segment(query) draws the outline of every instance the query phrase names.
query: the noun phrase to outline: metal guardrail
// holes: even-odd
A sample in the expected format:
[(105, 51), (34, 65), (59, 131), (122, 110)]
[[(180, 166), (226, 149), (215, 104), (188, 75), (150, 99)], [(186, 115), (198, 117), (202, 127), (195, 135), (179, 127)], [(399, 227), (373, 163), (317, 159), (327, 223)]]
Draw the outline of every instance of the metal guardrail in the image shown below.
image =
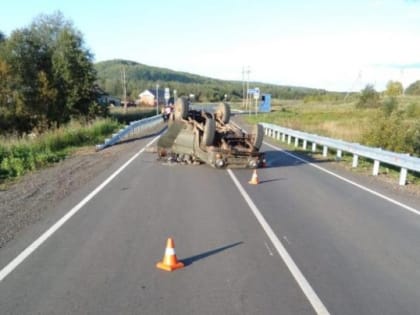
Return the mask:
[(420, 158), (413, 157), (408, 154), (402, 154), (380, 149), (381, 148), (373, 148), (361, 145), (357, 143), (352, 143), (320, 136), (290, 129), (267, 123), (260, 123), (264, 126), (266, 136), (270, 136), (284, 142), (287, 141), (290, 145), (293, 137), (295, 146), (298, 147), (299, 143), (302, 142), (303, 149), (306, 150), (308, 142), (312, 144), (312, 151), (315, 152), (317, 148), (317, 145), (323, 146), (323, 155), (325, 158), (328, 154), (328, 149), (330, 148), (336, 151), (337, 157), (339, 160), (342, 156), (342, 152), (347, 152), (353, 154), (353, 161), (352, 166), (357, 168), (359, 156), (367, 158), (374, 161), (373, 171), (372, 174), (376, 177), (379, 173), (379, 169), (380, 163), (396, 166), (401, 168), (399, 182), (400, 185), (405, 185), (407, 181), (407, 171), (409, 170), (420, 173)]
[(144, 131), (144, 130), (152, 128), (163, 122), (163, 118), (162, 115), (158, 115), (151, 117), (132, 122), (124, 128), (119, 130), (119, 132), (115, 134), (110, 138), (105, 139), (104, 144), (95, 145), (97, 150), (101, 150), (109, 146), (111, 146), (129, 137)]

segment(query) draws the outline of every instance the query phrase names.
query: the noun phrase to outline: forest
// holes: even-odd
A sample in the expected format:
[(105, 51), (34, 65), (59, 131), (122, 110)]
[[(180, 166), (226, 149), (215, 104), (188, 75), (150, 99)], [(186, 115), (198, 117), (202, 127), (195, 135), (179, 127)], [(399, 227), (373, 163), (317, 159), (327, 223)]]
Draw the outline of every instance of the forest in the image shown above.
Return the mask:
[[(97, 70), (98, 84), (106, 91), (112, 95), (118, 97), (122, 97), (123, 93), (123, 86), (122, 71), (125, 71), (127, 92), (127, 97), (131, 100), (135, 100), (141, 92), (147, 89), (151, 90), (155, 89), (157, 83), (162, 87), (168, 87), (171, 91), (176, 90), (179, 96), (184, 95), (194, 94), (196, 102), (217, 102), (223, 100), (226, 94), (228, 100), (233, 102), (242, 100), (244, 86), (242, 81), (229, 81), (211, 78), (183, 72), (174, 71), (169, 69), (154, 67), (131, 61), (117, 59), (95, 63), (95, 69)], [(302, 99), (307, 96), (312, 95), (328, 95), (333, 98), (338, 97), (343, 97), (343, 93), (332, 93), (325, 90), (300, 87), (282, 86), (258, 82), (249, 82), (249, 88), (259, 87), (262, 92), (271, 94), (274, 99)]]

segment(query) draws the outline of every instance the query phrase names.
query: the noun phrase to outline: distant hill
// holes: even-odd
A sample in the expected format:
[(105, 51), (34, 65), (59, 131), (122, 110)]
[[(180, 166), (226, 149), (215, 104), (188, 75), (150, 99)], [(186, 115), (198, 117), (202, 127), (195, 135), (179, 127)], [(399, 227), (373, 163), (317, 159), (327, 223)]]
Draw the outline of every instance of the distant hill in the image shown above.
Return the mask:
[[(122, 96), (123, 90), (121, 70), (125, 67), (127, 91), (127, 96), (133, 100), (137, 98), (138, 94), (147, 89), (155, 89), (156, 83), (159, 83), (160, 87), (169, 87), (171, 90), (176, 89), (179, 96), (193, 94), (196, 96), (197, 101), (209, 101), (214, 102), (222, 100), (226, 94), (231, 101), (240, 100), (242, 97), (243, 86), (241, 81), (229, 81), (216, 79), (188, 73), (150, 66), (131, 61), (117, 59), (95, 63), (95, 67), (97, 71), (98, 85), (113, 96)], [(266, 93), (271, 93), (273, 98), (290, 99), (300, 99), (306, 96), (324, 94), (328, 91), (301, 87), (282, 86), (256, 82), (251, 82), (250, 87), (258, 86), (260, 90)]]

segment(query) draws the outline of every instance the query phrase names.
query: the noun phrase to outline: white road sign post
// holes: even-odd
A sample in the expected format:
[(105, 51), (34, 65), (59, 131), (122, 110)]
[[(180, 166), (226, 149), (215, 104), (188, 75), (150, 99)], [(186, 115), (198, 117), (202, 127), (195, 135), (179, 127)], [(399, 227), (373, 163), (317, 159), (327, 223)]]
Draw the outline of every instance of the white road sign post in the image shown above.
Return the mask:
[[(247, 90), (247, 95), (252, 95), (255, 101), (255, 112), (257, 113), (258, 102), (260, 95), (260, 89), (258, 88), (250, 88), (248, 89)], [(249, 110), (249, 114), (251, 114), (252, 101), (250, 101)]]
[(254, 88), (254, 94), (253, 94), (255, 101), (255, 114), (257, 114), (258, 108), (258, 102), (260, 95), (260, 89), (258, 88)]
[(164, 91), (164, 98), (166, 102), (166, 106), (168, 106), (168, 102), (170, 97), (170, 90), (169, 88), (165, 88)]

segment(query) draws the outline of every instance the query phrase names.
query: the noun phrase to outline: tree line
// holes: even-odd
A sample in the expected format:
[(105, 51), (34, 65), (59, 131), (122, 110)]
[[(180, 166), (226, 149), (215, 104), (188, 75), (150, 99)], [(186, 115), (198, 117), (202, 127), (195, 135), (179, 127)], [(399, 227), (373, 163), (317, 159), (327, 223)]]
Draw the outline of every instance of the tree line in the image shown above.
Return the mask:
[[(174, 71), (169, 69), (154, 67), (141, 64), (136, 62), (124, 60), (109, 60), (94, 64), (97, 71), (99, 85), (106, 91), (114, 96), (121, 97), (123, 94), (123, 85), (121, 77), (121, 71), (126, 71), (126, 79), (127, 97), (132, 100), (136, 99), (140, 93), (147, 89), (153, 91), (158, 83), (161, 88), (168, 87), (172, 91), (177, 90), (177, 96), (195, 94), (195, 100), (199, 102), (215, 102), (222, 101), (227, 96), (228, 100), (233, 101), (241, 101), (243, 94), (243, 82), (239, 81), (229, 81), (216, 79), (183, 72)], [(282, 86), (271, 84), (256, 82), (250, 82), (249, 88), (259, 87), (262, 92), (271, 94), (273, 98), (280, 99), (301, 99), (308, 95), (329, 93), (324, 90), (300, 87)]]
[(71, 22), (66, 20), (61, 13), (57, 12), (51, 15), (40, 15), (27, 27), (14, 30), (8, 38), (0, 32), (0, 129), (2, 134), (16, 133), (20, 135), (34, 131), (42, 132), (48, 129), (59, 127), (73, 118), (80, 119), (88, 119), (100, 114), (100, 109), (96, 101), (96, 96), (93, 88), (96, 80), (96, 73), (93, 62), (93, 54), (85, 47), (82, 34), (74, 28)]

